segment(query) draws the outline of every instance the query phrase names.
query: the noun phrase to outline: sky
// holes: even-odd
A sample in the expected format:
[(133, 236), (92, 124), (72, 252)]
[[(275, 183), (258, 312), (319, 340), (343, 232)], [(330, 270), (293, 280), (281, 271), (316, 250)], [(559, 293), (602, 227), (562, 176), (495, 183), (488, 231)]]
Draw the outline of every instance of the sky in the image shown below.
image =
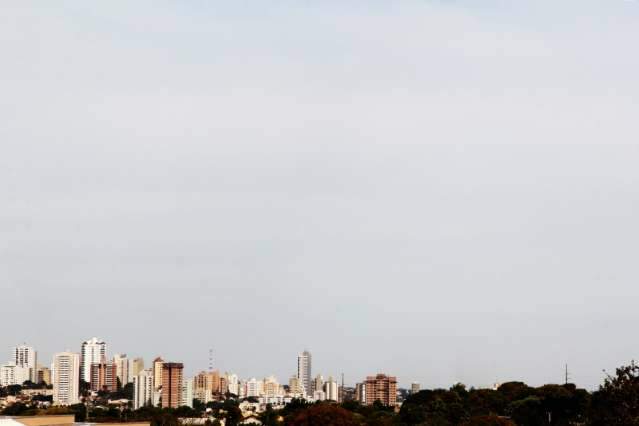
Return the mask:
[(23, 341), (36, 347), (44, 364), (58, 351), (79, 349), (82, 341), (96, 336), (107, 340), (111, 353), (184, 362), (188, 375), (207, 368), (209, 348), (213, 350), (215, 367), (248, 378), (276, 374), (284, 384), (296, 370), (296, 355), (307, 348), (313, 355), (313, 374), (344, 375), (347, 385), (379, 372), (396, 375), (402, 387), (416, 381), (427, 389), (462, 382), (474, 387), (520, 379), (532, 385), (562, 382), (566, 363), (574, 383), (595, 390), (606, 372), (639, 357), (636, 254), (639, 248), (639, 55), (639, 2), (619, 0), (293, 1), (5, 1), (0, 6), (0, 242), (0, 355)]

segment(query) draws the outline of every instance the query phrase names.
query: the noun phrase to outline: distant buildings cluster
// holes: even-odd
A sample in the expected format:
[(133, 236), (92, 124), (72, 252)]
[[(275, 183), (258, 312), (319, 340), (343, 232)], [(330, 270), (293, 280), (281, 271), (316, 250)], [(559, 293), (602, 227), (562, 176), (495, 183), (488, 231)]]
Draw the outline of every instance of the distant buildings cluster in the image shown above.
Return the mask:
[[(54, 354), (50, 367), (38, 364), (37, 353), (33, 347), (25, 345), (16, 346), (11, 352), (11, 360), (0, 367), (0, 386), (21, 385), (25, 382), (52, 384), (53, 404), (65, 406), (80, 403), (83, 391), (92, 393), (115, 392), (128, 384), (132, 384), (133, 392), (132, 406), (135, 410), (145, 406), (160, 406), (165, 408), (192, 407), (195, 400), (205, 404), (219, 399), (222, 395), (253, 399), (256, 404), (282, 406), (297, 397), (311, 401), (341, 401), (353, 399), (365, 404), (373, 404), (376, 400), (387, 406), (395, 406), (397, 402), (397, 381), (395, 377), (379, 374), (367, 377), (353, 388), (347, 388), (336, 380), (334, 376), (312, 375), (312, 354), (305, 350), (297, 356), (297, 373), (290, 377), (287, 384), (281, 384), (275, 376), (243, 380), (233, 373), (221, 373), (211, 368), (187, 379), (184, 375), (184, 365), (179, 362), (171, 362), (157, 356), (147, 367), (143, 358), (128, 358), (126, 354), (116, 354), (108, 358), (106, 342), (97, 338), (92, 338), (82, 343), (80, 353), (66, 351)], [(419, 384), (413, 384), (411, 392), (419, 391)]]

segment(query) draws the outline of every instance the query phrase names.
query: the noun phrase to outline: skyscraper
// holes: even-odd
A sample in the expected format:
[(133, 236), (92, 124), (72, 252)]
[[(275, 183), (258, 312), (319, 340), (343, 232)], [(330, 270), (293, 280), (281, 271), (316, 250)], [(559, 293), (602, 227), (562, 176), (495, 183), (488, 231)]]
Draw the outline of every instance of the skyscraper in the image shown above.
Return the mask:
[(80, 355), (76, 353), (66, 352), (62, 352), (54, 355), (53, 366), (54, 373), (53, 384), (53, 402), (57, 405), (72, 405), (79, 403), (79, 383), (80, 361)]
[(304, 395), (312, 395), (311, 388), (311, 370), (312, 372), (311, 363), (312, 359), (311, 355), (309, 351), (305, 350), (305, 351), (298, 355), (298, 362), (297, 377), (298, 379)]
[(86, 382), (90, 382), (91, 369), (91, 365), (95, 363), (99, 363), (106, 358), (106, 343), (94, 337), (87, 341), (83, 342), (81, 351), (80, 372), (80, 379)]
[(379, 401), (386, 406), (395, 406), (396, 402), (397, 384), (396, 377), (391, 376), (387, 376), (383, 374), (378, 374), (375, 376), (367, 376), (365, 384), (365, 400), (366, 405), (372, 405), (375, 401)]
[(13, 348), (12, 355), (12, 361), (15, 363), (16, 367), (29, 369), (28, 376), (27, 380), (37, 383), (37, 353), (34, 348), (29, 346), (24, 345), (20, 345)]
[(163, 364), (162, 373), (162, 383), (161, 402), (162, 408), (177, 408), (182, 405), (181, 396), (182, 398), (183, 374), (183, 363), (178, 363), (168, 362)]
[(133, 376), (134, 392), (134, 408), (136, 410), (145, 406), (149, 406), (153, 404), (153, 371), (150, 369), (141, 371), (135, 376)]
[(120, 383), (123, 386), (130, 382), (129, 371), (129, 360), (126, 354), (115, 354), (113, 358), (113, 363), (115, 364), (116, 368), (117, 379), (119, 379)]

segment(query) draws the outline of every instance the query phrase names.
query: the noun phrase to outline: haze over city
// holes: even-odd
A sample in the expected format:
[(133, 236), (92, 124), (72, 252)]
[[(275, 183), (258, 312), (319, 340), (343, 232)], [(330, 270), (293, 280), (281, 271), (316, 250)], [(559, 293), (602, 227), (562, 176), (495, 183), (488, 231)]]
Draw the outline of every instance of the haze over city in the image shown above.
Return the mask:
[(561, 382), (567, 362), (573, 382), (590, 390), (599, 386), (604, 373), (638, 356), (636, 323), (639, 180), (637, 130), (639, 3), (623, 1), (455, 1), (253, 2), (42, 2), (2, 1), (0, 17), (0, 207), (0, 274), (3, 326), (0, 336), (0, 354), (23, 341), (36, 348), (43, 361), (66, 349), (78, 352), (82, 342), (96, 335), (109, 343), (109, 352), (181, 361), (189, 375), (208, 368), (209, 348), (213, 348), (215, 368), (245, 377), (277, 375), (283, 382), (295, 372), (298, 353), (311, 350), (315, 370), (337, 375), (343, 372), (349, 386), (378, 371), (392, 375), (404, 386), (448, 387), (456, 381), (480, 387), (517, 379), (533, 385)]

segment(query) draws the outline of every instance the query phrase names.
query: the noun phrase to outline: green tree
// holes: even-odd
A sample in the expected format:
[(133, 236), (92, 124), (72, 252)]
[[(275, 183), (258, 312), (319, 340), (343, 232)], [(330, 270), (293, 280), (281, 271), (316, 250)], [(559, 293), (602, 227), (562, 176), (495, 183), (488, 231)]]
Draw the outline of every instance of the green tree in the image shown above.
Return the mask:
[(593, 426), (628, 426), (639, 425), (639, 367), (633, 360), (630, 365), (617, 368), (615, 376), (608, 376), (600, 387), (592, 396), (592, 402), (590, 408), (590, 419), (589, 424)]
[(548, 424), (548, 415), (543, 406), (542, 401), (538, 396), (530, 396), (521, 400), (517, 400), (510, 404), (509, 409), (512, 418), (518, 426), (540, 426)]
[(299, 410), (285, 419), (285, 426), (325, 426), (329, 425), (334, 426), (359, 426), (360, 424), (355, 417), (353, 413), (335, 404), (322, 403), (316, 404), (305, 409)]

